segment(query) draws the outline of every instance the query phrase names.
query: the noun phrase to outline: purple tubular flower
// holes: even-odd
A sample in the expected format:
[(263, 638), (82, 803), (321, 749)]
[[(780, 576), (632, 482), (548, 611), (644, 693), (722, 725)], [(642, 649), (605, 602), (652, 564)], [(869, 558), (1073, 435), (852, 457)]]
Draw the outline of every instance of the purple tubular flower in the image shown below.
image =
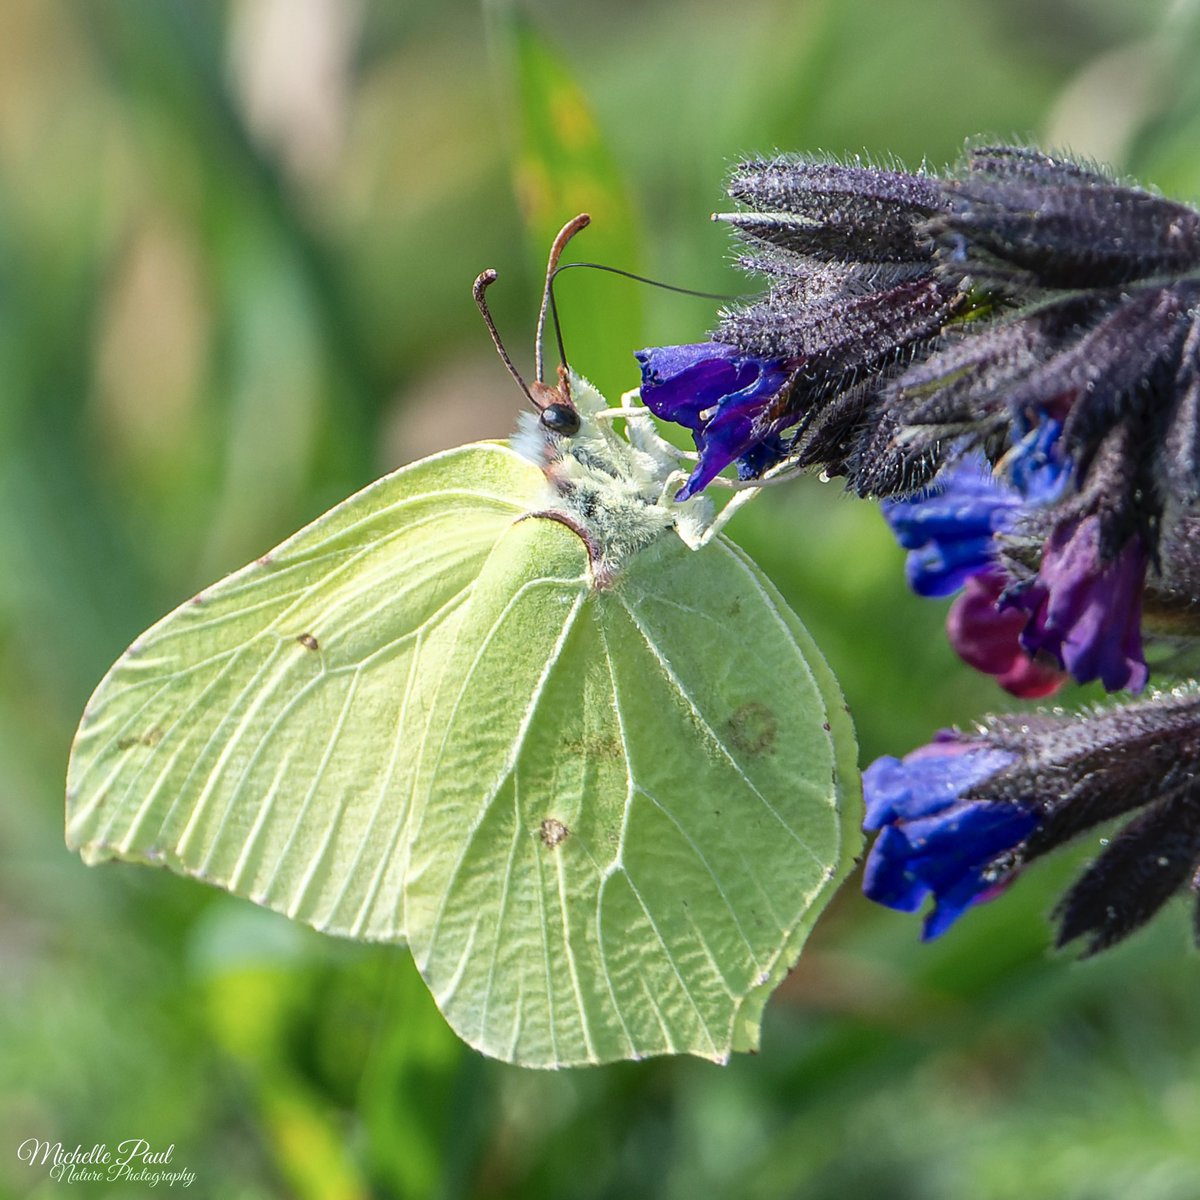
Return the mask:
[(1036, 829), (1040, 816), (1031, 804), (970, 799), (969, 792), (1016, 761), (1016, 755), (1002, 750), (970, 745), (946, 734), (902, 760), (891, 757), (878, 758), (862, 775), (867, 811), (864, 829), (882, 831), (872, 847), (865, 866), (863, 889), (868, 898), (900, 911), (915, 912), (930, 894), (936, 903), (924, 923), (923, 940), (940, 936), (972, 904), (993, 898), (1012, 877), (1003, 860)]
[[(915, 911), (929, 893), (936, 903), (924, 927), (926, 939), (941, 934), (968, 905), (993, 898), (1027, 866), (1091, 830), (1117, 821), (1120, 825), (1103, 840), (1104, 849), (1071, 888), (1056, 910), (1059, 946), (1086, 938), (1085, 956), (1114, 945), (1149, 921), (1175, 895), (1197, 892), (1200, 875), (1200, 689), (1194, 684), (1146, 699), (1078, 713), (1018, 713), (991, 717), (974, 733), (945, 732), (903, 760), (880, 758), (864, 774), (868, 829), (882, 830), (867, 860), (863, 889), (868, 897), (903, 911)], [(1200, 945), (1200, 907), (1196, 907), (1195, 936)]]
[(675, 498), (685, 500), (702, 489), (727, 466), (736, 461), (741, 478), (757, 477), (787, 453), (779, 429), (771, 426), (768, 409), (787, 384), (792, 372), (787, 361), (749, 355), (719, 341), (696, 344), (653, 348), (635, 352), (642, 369), (641, 399), (656, 416), (682, 425), (691, 430), (700, 459), (697, 468)]
[(1141, 643), (1141, 600), (1147, 565), (1147, 553), (1141, 538), (1135, 534), (1129, 537), (1115, 556), (1106, 562), (1102, 550), (1102, 522), (1099, 515), (1091, 514), (1059, 524), (1047, 539), (1038, 576), (1007, 602), (1030, 615), (1020, 642), (1031, 655), (1046, 650), (1080, 683), (1099, 679), (1108, 692), (1126, 688), (1134, 692), (1144, 689), (1148, 675)]

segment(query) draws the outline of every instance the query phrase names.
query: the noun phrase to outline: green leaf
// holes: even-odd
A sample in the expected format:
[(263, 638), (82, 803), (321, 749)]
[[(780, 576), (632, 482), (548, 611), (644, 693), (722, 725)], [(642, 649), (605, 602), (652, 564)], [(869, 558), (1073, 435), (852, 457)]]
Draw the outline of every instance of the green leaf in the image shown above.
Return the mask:
[(685, 1052), (720, 1061), (757, 1045), (760, 1012), (860, 847), (854, 737), (835, 681), (797, 618), (752, 563), (725, 539), (690, 536), (712, 516), (703, 498), (673, 504), (672, 451), (654, 439), (646, 416), (629, 418), (632, 446), (594, 416), (605, 402), (576, 377), (582, 430), (570, 440), (527, 427), (517, 442), (544, 470), (502, 445), (473, 445), (425, 460), (371, 485), (259, 560), (185, 604), (136, 641), (97, 689), (80, 726), (68, 776), (68, 839), (91, 863), (114, 857), (168, 865), (337, 934), (408, 942), (439, 1007), (462, 1038), (489, 1055), (528, 1066), (557, 1066)]

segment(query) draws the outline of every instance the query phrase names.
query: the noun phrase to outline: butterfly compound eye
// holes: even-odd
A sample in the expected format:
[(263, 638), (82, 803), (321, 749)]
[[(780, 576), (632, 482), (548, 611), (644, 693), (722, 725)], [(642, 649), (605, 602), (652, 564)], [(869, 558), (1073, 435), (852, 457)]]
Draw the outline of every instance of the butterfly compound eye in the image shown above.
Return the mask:
[(580, 426), (580, 419), (578, 413), (573, 406), (560, 403), (553, 403), (542, 409), (540, 416), (540, 423), (551, 432), (566, 436), (572, 436), (578, 433)]

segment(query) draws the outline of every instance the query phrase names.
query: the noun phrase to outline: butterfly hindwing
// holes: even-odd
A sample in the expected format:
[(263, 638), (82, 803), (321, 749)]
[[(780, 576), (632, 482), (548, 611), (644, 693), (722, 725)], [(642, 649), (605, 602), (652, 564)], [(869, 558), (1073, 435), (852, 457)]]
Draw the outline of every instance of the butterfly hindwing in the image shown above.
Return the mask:
[(833, 677), (792, 613), (747, 559), (721, 539), (694, 553), (676, 537), (665, 537), (637, 555), (611, 587), (594, 587), (583, 541), (558, 521), (535, 517), (514, 525), (498, 542), (474, 589), (432, 709), (419, 786), (428, 797), (413, 837), (406, 893), (410, 943), (419, 966), (449, 1021), (465, 1039), (491, 1055), (543, 1067), (684, 1052), (719, 1060), (757, 1044), (758, 1019), (767, 995), (794, 961), (812, 920), (850, 865), (858, 845), (852, 736)]

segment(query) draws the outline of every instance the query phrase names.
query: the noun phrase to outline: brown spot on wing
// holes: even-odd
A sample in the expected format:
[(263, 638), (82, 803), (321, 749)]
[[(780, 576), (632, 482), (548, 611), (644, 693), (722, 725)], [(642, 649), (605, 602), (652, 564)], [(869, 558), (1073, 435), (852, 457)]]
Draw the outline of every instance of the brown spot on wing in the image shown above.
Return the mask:
[(138, 746), (152, 748), (160, 742), (163, 736), (163, 730), (156, 726), (151, 728), (144, 733), (123, 737), (117, 740), (116, 747), (119, 751), (125, 751)]
[(610, 733), (588, 732), (579, 737), (566, 740), (561, 744), (566, 754), (583, 758), (590, 761), (618, 761), (624, 759), (624, 748), (619, 738)]
[(738, 749), (749, 754), (764, 754), (773, 753), (778, 735), (778, 720), (773, 710), (758, 701), (750, 701), (737, 708), (731, 716), (727, 724), (731, 740)]
[(541, 823), (539, 835), (547, 849), (553, 850), (570, 836), (570, 830), (566, 825), (554, 818), (546, 818)]

